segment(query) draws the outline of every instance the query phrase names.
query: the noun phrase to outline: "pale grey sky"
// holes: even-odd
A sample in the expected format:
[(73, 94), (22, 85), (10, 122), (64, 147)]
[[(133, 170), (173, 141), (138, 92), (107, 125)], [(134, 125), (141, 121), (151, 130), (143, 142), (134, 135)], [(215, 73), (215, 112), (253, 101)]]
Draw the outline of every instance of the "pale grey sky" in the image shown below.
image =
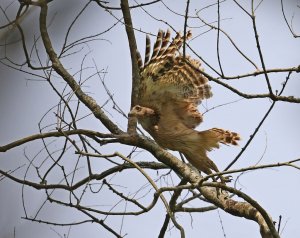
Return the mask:
[[(29, 81), (33, 77), (8, 68), (0, 64), (0, 145), (38, 132), (38, 124), (43, 115), (59, 101), (47, 82)], [(261, 204), (277, 222), (279, 215), (283, 216), (282, 226), (286, 225), (281, 237), (294, 237), (299, 234), (300, 218), (299, 192), (300, 172), (293, 168), (286, 167), (246, 172), (237, 183), (237, 187)], [(233, 168), (241, 168), (255, 165), (256, 163), (267, 164), (289, 161), (300, 157), (299, 123), (300, 105), (278, 102), (251, 144)], [(95, 61), (99, 69), (107, 70), (105, 81), (115, 100), (127, 114), (130, 106), (131, 74), (130, 55), (124, 26), (120, 23), (98, 41), (90, 42), (78, 55), (65, 58), (63, 62), (71, 73), (76, 73), (80, 68), (82, 57), (89, 52), (84, 67), (93, 67)], [(292, 37), (282, 17), (280, 1), (264, 0), (256, 11), (259, 38), (267, 68), (281, 68), (297, 66), (300, 61), (300, 39)], [(272, 103), (267, 99), (243, 100), (209, 111), (199, 129), (217, 127), (229, 129), (240, 133), (243, 139), (237, 148), (223, 146), (221, 149), (211, 152), (210, 156), (222, 171), (240, 151)], [(16, 232), (16, 238), (55, 237), (68, 233), (68, 227), (57, 227), (34, 223), (21, 219), (24, 214), (21, 195), (21, 186), (5, 178), (0, 183), (0, 238), (13, 237), (14, 227)], [(254, 222), (229, 215), (222, 211), (215, 210), (207, 213), (187, 214), (177, 213), (178, 222), (186, 228), (186, 237), (223, 237), (220, 216), (227, 238), (249, 237), (259, 237), (258, 226)], [(221, 3), (221, 26), (234, 40), (243, 52), (261, 68), (250, 18), (230, 0)], [(134, 27), (155, 35), (159, 28), (165, 29), (169, 27), (157, 18), (166, 21), (177, 30), (183, 31), (184, 18), (173, 13), (166, 9), (163, 4), (159, 3), (145, 8), (152, 16), (139, 9), (132, 10)], [(49, 20), (55, 15), (48, 29), (56, 47), (59, 52), (68, 25), (86, 1), (65, 0), (49, 3)], [(102, 31), (117, 22), (116, 17), (121, 17), (121, 12), (113, 12), (114, 16), (102, 10), (95, 4), (91, 4), (70, 33), (70, 41)], [(128, 237), (140, 237), (149, 238), (157, 236), (163, 223), (165, 212), (164, 208), (161, 203), (147, 215), (125, 218), (121, 234), (128, 233)], [(199, 19), (190, 19), (189, 26), (196, 38), (189, 43), (192, 48), (211, 65), (218, 69), (216, 47), (216, 30), (202, 35), (208, 28), (203, 26)], [(221, 34), (220, 54), (224, 72), (230, 76), (252, 72), (256, 70), (234, 50), (227, 39)], [(31, 158), (38, 154), (42, 147), (40, 142), (35, 142), (0, 155), (0, 169), (5, 170), (13, 169), (28, 162), (26, 156)], [(47, 204), (40, 213), (41, 218), (59, 222), (74, 222), (85, 218), (81, 213)], [(267, 86), (263, 75), (227, 82), (245, 93), (267, 93)], [(214, 97), (202, 103), (209, 109), (241, 98), (230, 92), (219, 85), (211, 83)], [(130, 171), (115, 177), (112, 182), (126, 187), (129, 194), (148, 182), (139, 173)], [(71, 227), (69, 237), (113, 237), (98, 226), (93, 224)], [(28, 216), (33, 216), (45, 199), (44, 192), (25, 187), (25, 199)], [(101, 106), (108, 98), (100, 81), (96, 76), (86, 83), (84, 90), (89, 92)], [(284, 1), (288, 20), (294, 15), (294, 28), (300, 34), (300, 15), (299, 0)], [(37, 19), (38, 9), (34, 9), (24, 23), (24, 29), (30, 42), (37, 36)], [(86, 197), (86, 205), (101, 205), (102, 210), (116, 203), (111, 193), (106, 192), (97, 197)], [(300, 97), (300, 85), (299, 74), (293, 73), (284, 94)], [(116, 112), (110, 102), (105, 108), (110, 112), (109, 116), (123, 129), (126, 129), (127, 121)], [(79, 122), (80, 127), (103, 131), (103, 127), (90, 117)], [(274, 88), (279, 90), (288, 73), (270, 74), (270, 79)], [(210, 23), (217, 19), (216, 6), (200, 11), (201, 16)], [(184, 13), (186, 1), (172, 1), (163, 1), (176, 12)], [(103, 147), (101, 153), (111, 153), (119, 149), (126, 154), (131, 148), (110, 145)], [(191, 15), (212, 1), (191, 1), (190, 11)], [(19, 63), (23, 56), (19, 46), (15, 45), (7, 51)], [(109, 217), (106, 221), (118, 231), (121, 226), (123, 217)], [(138, 47), (143, 54), (145, 46), (145, 33), (136, 32)], [(56, 121), (54, 113), (49, 113), (41, 125), (45, 126)], [(156, 160), (147, 153), (136, 155), (136, 160)], [(73, 150), (65, 158), (66, 167), (73, 165)], [(94, 159), (93, 164), (100, 171), (107, 163)], [(16, 1), (8, 10), (9, 17), (13, 17), (18, 5)], [(171, 228), (166, 237), (179, 237), (179, 233)], [(39, 181), (32, 167), (29, 172), (29, 178)], [(15, 174), (21, 179), (24, 175), (26, 166)], [(37, 161), (42, 161), (46, 155), (44, 150), (37, 157)], [(96, 70), (88, 68), (84, 73), (85, 78)], [(207, 73), (217, 76), (207, 66), (203, 65)], [(0, 6), (6, 7), (11, 1), (2, 0)], [(61, 88), (65, 85), (58, 78), (56, 85)], [(251, 4), (240, 0), (248, 11)], [(117, 206), (122, 210), (126, 209), (124, 203)], [(190, 206), (199, 206), (204, 204), (194, 202)], [(57, 197), (67, 196), (56, 191)], [(5, 52), (1, 46), (0, 51), (2, 58)], [(80, 114), (85, 115), (87, 111), (83, 108)], [(17, 32), (9, 37), (18, 38)], [(158, 177), (156, 173), (151, 173), (154, 179)], [(0, 23), (5, 22), (1, 14)], [(112, 1), (117, 7), (119, 1)], [(57, 182), (58, 178), (53, 177), (53, 182)], [(200, 106), (201, 112), (205, 111), (204, 107)]]

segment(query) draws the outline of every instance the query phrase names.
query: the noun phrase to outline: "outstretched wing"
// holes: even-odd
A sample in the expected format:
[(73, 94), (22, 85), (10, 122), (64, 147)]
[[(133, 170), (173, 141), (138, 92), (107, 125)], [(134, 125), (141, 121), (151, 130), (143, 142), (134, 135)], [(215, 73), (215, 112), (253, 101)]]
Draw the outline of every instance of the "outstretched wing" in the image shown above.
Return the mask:
[[(154, 139), (160, 146), (183, 153), (189, 162), (199, 170), (209, 174), (213, 171), (218, 172), (218, 169), (214, 162), (207, 157), (207, 152), (219, 147), (220, 143), (236, 145), (240, 139), (239, 134), (225, 130), (216, 128), (204, 131), (198, 131), (193, 129), (202, 121), (202, 117), (196, 106), (204, 99), (212, 96), (211, 90), (206, 77), (200, 73), (200, 62), (189, 57), (184, 57), (179, 52), (185, 38), (178, 33), (174, 39), (170, 42), (170, 32), (159, 31), (157, 37), (151, 57), (150, 56), (150, 50), (151, 46), (149, 37), (147, 37), (144, 65), (139, 54), (138, 59), (141, 78), (138, 99), (138, 105), (132, 108), (131, 113), (136, 116), (143, 127)], [(191, 38), (191, 33), (187, 32), (186, 39)], [(224, 178), (220, 176), (221, 180), (225, 182)]]
[[(152, 108), (160, 113), (165, 104), (172, 104), (174, 109), (173, 112), (177, 115), (179, 120), (189, 128), (193, 128), (199, 124), (202, 120), (202, 116), (197, 109), (197, 105), (204, 99), (212, 96), (211, 89), (205, 76), (200, 73), (197, 69), (200, 69), (200, 62), (189, 57), (184, 57), (179, 52), (184, 40), (184, 37), (178, 32), (176, 36), (170, 43), (170, 31), (164, 32), (161, 29), (158, 33), (151, 57), (150, 56), (151, 46), (150, 39), (147, 35), (146, 42), (145, 60), (143, 64), (141, 57), (138, 57), (141, 79), (139, 91), (139, 105)], [(192, 33), (188, 32), (185, 38), (189, 39)]]

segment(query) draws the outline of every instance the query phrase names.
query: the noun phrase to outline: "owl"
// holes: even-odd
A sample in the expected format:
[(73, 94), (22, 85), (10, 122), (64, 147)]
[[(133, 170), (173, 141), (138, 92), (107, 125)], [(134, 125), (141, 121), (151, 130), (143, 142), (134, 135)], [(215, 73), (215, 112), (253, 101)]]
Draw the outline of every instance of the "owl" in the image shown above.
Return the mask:
[[(198, 60), (193, 59), (189, 56), (185, 57), (180, 53), (180, 49), (184, 41), (191, 37), (191, 31), (188, 32), (184, 38), (179, 32), (174, 39), (170, 40), (170, 30), (165, 31), (159, 30), (157, 36), (151, 56), (151, 44), (149, 36), (146, 37), (146, 46), (144, 63), (139, 53), (137, 55), (140, 77), (141, 80), (139, 84), (137, 105), (132, 108), (130, 115), (136, 117), (141, 125), (153, 138), (161, 147), (171, 150), (181, 152), (192, 165), (197, 169), (209, 175), (213, 172), (219, 171), (216, 165), (212, 160), (208, 158), (207, 153), (215, 148), (219, 148), (220, 143), (225, 144), (237, 145), (240, 137), (237, 133), (217, 128), (201, 131), (194, 130), (203, 120), (203, 118), (197, 107), (205, 99), (212, 97), (211, 87), (208, 83), (208, 79), (202, 74), (201, 64)], [(224, 182), (224, 177), (218, 176)]]

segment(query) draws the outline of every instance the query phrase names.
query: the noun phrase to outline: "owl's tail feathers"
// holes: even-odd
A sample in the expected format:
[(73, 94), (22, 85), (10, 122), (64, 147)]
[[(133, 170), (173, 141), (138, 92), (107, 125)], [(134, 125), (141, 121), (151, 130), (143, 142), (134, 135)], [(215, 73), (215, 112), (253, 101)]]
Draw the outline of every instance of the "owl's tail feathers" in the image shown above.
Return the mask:
[(195, 139), (198, 141), (198, 148), (201, 150), (210, 151), (215, 148), (219, 148), (220, 143), (228, 145), (238, 145), (238, 141), (241, 139), (238, 133), (232, 132), (231, 131), (225, 130), (218, 128), (213, 128), (208, 130), (204, 131), (197, 132), (197, 135)]
[[(199, 170), (203, 172), (208, 175), (214, 172), (219, 172), (219, 171), (216, 165), (213, 161), (209, 159), (207, 155), (207, 151), (210, 151), (215, 148), (219, 148), (220, 143), (228, 145), (238, 145), (238, 142), (241, 138), (237, 133), (217, 128), (212, 128), (212, 129), (204, 131), (197, 132), (197, 134), (191, 133), (193, 136), (193, 143), (189, 143), (191, 147), (186, 150), (182, 151), (185, 156), (190, 163)], [(220, 175), (219, 177), (222, 182), (228, 182), (227, 178)], [(192, 140), (188, 141), (191, 142)]]
[(218, 128), (213, 128), (209, 130), (207, 130), (216, 136), (219, 141), (218, 142), (228, 145), (230, 144), (233, 145), (238, 145), (238, 141), (242, 139), (241, 138), (239, 134), (235, 132), (233, 132), (226, 130)]

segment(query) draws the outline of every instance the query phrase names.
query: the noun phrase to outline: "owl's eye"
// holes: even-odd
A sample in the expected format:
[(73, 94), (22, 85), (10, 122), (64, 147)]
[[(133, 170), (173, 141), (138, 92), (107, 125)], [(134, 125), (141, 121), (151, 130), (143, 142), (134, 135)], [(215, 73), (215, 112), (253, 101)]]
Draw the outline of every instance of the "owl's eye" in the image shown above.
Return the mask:
[(142, 108), (141, 106), (135, 106), (135, 110), (139, 112), (143, 109)]

